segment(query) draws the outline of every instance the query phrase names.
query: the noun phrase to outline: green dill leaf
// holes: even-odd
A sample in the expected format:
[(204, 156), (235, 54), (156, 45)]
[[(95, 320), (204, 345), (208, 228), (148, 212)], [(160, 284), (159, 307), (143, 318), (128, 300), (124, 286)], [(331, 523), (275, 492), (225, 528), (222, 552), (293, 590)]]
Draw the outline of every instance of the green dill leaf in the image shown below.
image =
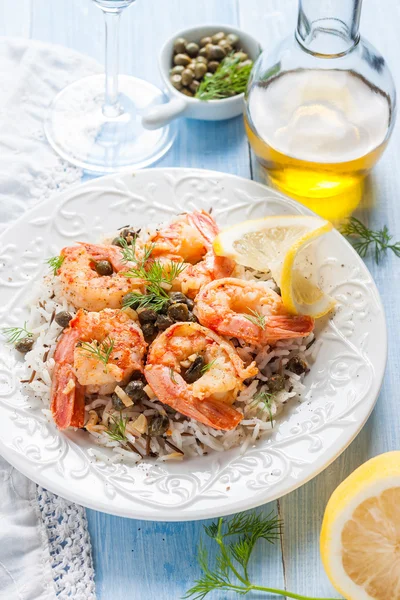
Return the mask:
[(56, 276), (58, 270), (62, 265), (66, 257), (62, 256), (56, 256), (48, 259), (46, 261), (55, 276)]
[(248, 320), (262, 329), (265, 329), (266, 321), (266, 316), (255, 310), (249, 309), (248, 310), (250, 311), (251, 315), (246, 314), (242, 315)]
[(84, 353), (88, 356), (92, 356), (101, 362), (106, 366), (109, 362), (110, 356), (114, 348), (115, 342), (109, 337), (108, 337), (100, 343), (95, 340), (91, 343), (87, 342), (82, 342), (80, 347)]
[(347, 223), (342, 226), (340, 231), (344, 236), (349, 237), (354, 248), (362, 258), (366, 257), (370, 249), (372, 249), (375, 262), (378, 264), (389, 249), (398, 257), (400, 257), (400, 242), (391, 243), (392, 238), (386, 225), (381, 230), (372, 230), (365, 225), (358, 219), (354, 217), (350, 217)]
[(23, 327), (5, 327), (0, 330), (2, 335), (6, 337), (6, 343), (15, 345), (21, 338), (25, 337), (32, 338), (33, 334), (26, 329), (26, 321)]
[(220, 62), (220, 65), (211, 77), (205, 78), (201, 81), (200, 86), (197, 91), (195, 97), (201, 100), (206, 101), (225, 98), (245, 92), (249, 78), (252, 69), (253, 63), (241, 67), (240, 59), (229, 56)]
[(217, 359), (213, 359), (213, 360), (206, 364), (201, 368), (201, 375), (203, 375), (209, 371), (217, 361)]
[(112, 440), (116, 441), (127, 442), (126, 431), (126, 427), (129, 420), (129, 417), (124, 418), (120, 412), (119, 418), (114, 415), (110, 415), (110, 419), (112, 420), (112, 424), (105, 432)]
[(177, 382), (175, 378), (175, 373), (172, 367), (170, 367), (169, 370), (169, 374), (171, 381), (175, 384), (177, 384)]
[(271, 403), (273, 399), (273, 394), (271, 394), (265, 391), (259, 391), (253, 398), (251, 404), (257, 406), (260, 402), (264, 403), (264, 407), (268, 410), (271, 423), (272, 427), (274, 426), (273, 423), (273, 417), (272, 412)]

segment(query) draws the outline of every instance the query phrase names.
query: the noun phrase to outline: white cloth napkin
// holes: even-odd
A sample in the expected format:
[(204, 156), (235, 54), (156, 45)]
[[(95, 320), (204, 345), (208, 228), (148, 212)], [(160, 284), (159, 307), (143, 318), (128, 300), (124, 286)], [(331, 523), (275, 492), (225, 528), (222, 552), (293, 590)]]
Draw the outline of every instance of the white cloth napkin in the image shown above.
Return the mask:
[[(99, 65), (92, 60), (66, 48), (23, 39), (0, 38), (0, 230), (4, 228), (34, 204), (60, 191), (70, 184), (79, 182), (82, 175), (80, 170), (67, 164), (54, 153), (44, 137), (42, 124), (47, 108), (55, 94), (66, 85), (81, 77), (101, 71)], [(94, 576), (85, 510), (37, 486), (10, 466), (4, 459), (0, 457), (0, 600), (95, 600)]]

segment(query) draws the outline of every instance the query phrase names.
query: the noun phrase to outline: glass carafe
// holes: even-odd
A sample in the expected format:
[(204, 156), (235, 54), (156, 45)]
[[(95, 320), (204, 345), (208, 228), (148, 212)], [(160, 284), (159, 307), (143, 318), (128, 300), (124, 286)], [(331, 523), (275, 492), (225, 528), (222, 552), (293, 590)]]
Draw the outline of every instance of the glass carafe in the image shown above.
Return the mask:
[(359, 35), (359, 23), (362, 0), (299, 0), (298, 24), (295, 34), (281, 43), (274, 52), (261, 54), (255, 65), (250, 79), (246, 96), (245, 125), (251, 146), (273, 185), (327, 218), (338, 220), (351, 214), (360, 201), (365, 177), (383, 153), (393, 128), (396, 110), (396, 92), (390, 72), (384, 59), (375, 48)]

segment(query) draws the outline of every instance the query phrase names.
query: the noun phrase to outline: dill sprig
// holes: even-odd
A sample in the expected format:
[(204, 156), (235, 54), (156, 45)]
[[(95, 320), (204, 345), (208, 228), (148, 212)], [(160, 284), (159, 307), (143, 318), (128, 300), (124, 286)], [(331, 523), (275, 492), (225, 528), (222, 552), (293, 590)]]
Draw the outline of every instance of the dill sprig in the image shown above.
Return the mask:
[(88, 342), (82, 342), (80, 347), (85, 354), (89, 356), (93, 356), (107, 367), (108, 361), (109, 363), (110, 356), (114, 348), (115, 342), (109, 336), (100, 343), (96, 340), (90, 343)]
[(213, 75), (202, 80), (196, 93), (195, 97), (201, 100), (206, 101), (225, 98), (245, 92), (253, 63), (243, 66), (240, 63), (240, 59), (229, 56), (222, 61)]
[(217, 359), (213, 359), (208, 363), (204, 365), (201, 369), (201, 375), (203, 375), (209, 371), (213, 366), (216, 363)]
[(112, 424), (105, 432), (112, 440), (116, 441), (127, 442), (126, 431), (126, 427), (129, 420), (129, 417), (124, 418), (120, 412), (119, 418), (114, 415), (110, 415), (110, 419), (112, 420)]
[(58, 270), (62, 265), (66, 257), (62, 256), (56, 256), (48, 259), (46, 261), (55, 276), (56, 276)]
[(6, 343), (15, 345), (21, 338), (25, 337), (32, 338), (33, 334), (26, 329), (26, 321), (23, 327), (6, 327), (1, 329), (1, 333), (6, 337)]
[(253, 398), (251, 403), (254, 407), (258, 406), (258, 404), (262, 403), (264, 404), (264, 408), (268, 411), (272, 427), (273, 429), (273, 417), (272, 412), (271, 403), (273, 399), (273, 394), (269, 393), (265, 391), (259, 391)]
[(250, 311), (251, 315), (249, 315), (245, 314), (244, 317), (248, 320), (262, 329), (265, 329), (266, 321), (266, 316), (255, 310), (249, 309), (248, 310)]
[(350, 217), (349, 221), (341, 227), (340, 231), (344, 236), (352, 238), (351, 242), (354, 248), (363, 259), (366, 256), (370, 248), (372, 248), (375, 261), (377, 265), (388, 250), (392, 250), (397, 257), (400, 257), (400, 242), (391, 243), (393, 236), (389, 234), (388, 227), (385, 225), (381, 230), (373, 230), (364, 225), (361, 221), (354, 217)]
[(282, 590), (253, 584), (249, 577), (249, 564), (252, 553), (258, 541), (264, 540), (272, 544), (280, 537), (280, 520), (271, 513), (265, 516), (254, 512), (249, 513), (241, 513), (228, 520), (222, 518), (208, 526), (204, 526), (205, 532), (218, 546), (215, 568), (210, 566), (207, 550), (201, 540), (198, 549), (198, 561), (203, 574), (187, 592), (184, 597), (196, 600), (202, 600), (210, 593), (217, 590), (232, 591), (242, 595), (246, 594), (251, 591), (259, 591), (282, 596), (299, 600), (331, 600), (325, 599), (311, 598)]
[(133, 239), (132, 243), (128, 244), (124, 238), (120, 238), (119, 241), (121, 248), (122, 257), (124, 262), (132, 262), (139, 266), (144, 266), (148, 259), (150, 258), (154, 248), (156, 244), (151, 244), (147, 246), (144, 246), (144, 252), (143, 256), (139, 261), (136, 257), (136, 242), (137, 238)]
[(130, 306), (133, 308), (151, 308), (157, 312), (163, 309), (166, 304), (170, 299), (167, 291), (171, 286), (173, 282), (186, 267), (184, 262), (176, 262), (162, 263), (158, 260), (152, 260), (147, 265), (139, 263), (126, 272), (124, 276), (131, 277), (136, 277), (145, 280), (146, 294), (135, 293), (135, 296), (129, 296), (124, 306)]

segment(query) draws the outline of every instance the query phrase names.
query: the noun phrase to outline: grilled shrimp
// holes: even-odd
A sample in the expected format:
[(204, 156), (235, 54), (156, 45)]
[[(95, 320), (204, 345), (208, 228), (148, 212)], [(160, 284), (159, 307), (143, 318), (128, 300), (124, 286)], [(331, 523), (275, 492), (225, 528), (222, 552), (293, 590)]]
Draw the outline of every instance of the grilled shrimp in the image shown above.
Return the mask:
[[(62, 334), (55, 352), (55, 367), (52, 380), (52, 388), (51, 409), (55, 423), (60, 430), (70, 426), (84, 427), (85, 407), (84, 399), (86, 391), (91, 392), (110, 393), (117, 383), (127, 379), (135, 371), (143, 371), (143, 363), (147, 345), (140, 328), (122, 310), (105, 309), (99, 312), (90, 312), (80, 309), (75, 317), (71, 320), (69, 328)], [(103, 357), (111, 345), (111, 349), (107, 358), (102, 361), (96, 351), (102, 352)]]
[(271, 342), (279, 340), (306, 336), (313, 330), (314, 320), (308, 316), (295, 316), (288, 313), (284, 307), (280, 296), (260, 282), (245, 281), (233, 278), (225, 278), (210, 283), (202, 288), (196, 299), (195, 311), (200, 323), (222, 335), (240, 338), (249, 343), (257, 344)]
[(235, 264), (231, 259), (216, 256), (213, 250), (212, 243), (219, 231), (218, 226), (210, 214), (204, 211), (198, 211), (182, 215), (168, 226), (159, 230), (149, 241), (153, 244), (152, 257), (175, 262), (180, 261), (186, 263), (184, 269), (173, 283), (173, 290), (182, 292), (190, 298), (194, 298), (201, 287), (215, 279), (229, 276), (233, 271)]
[[(134, 290), (143, 291), (143, 283), (141, 279), (124, 277), (124, 273), (129, 269), (131, 265), (123, 261), (121, 251), (117, 246), (85, 243), (80, 243), (79, 245), (65, 248), (61, 251), (63, 262), (57, 273), (62, 287), (63, 294), (69, 302), (77, 308), (82, 308), (93, 311), (97, 311), (107, 308), (121, 308), (123, 296)], [(99, 275), (95, 269), (95, 264), (100, 261), (109, 261), (114, 271), (112, 275)]]
[[(150, 386), (160, 401), (170, 406), (182, 414), (216, 429), (233, 430), (242, 419), (242, 414), (234, 409), (231, 405), (236, 399), (238, 392), (242, 389), (244, 380), (257, 374), (258, 370), (253, 362), (247, 368), (232, 345), (208, 329), (196, 323), (178, 323), (171, 326), (154, 341), (149, 352), (145, 369), (145, 376)], [(189, 377), (190, 369), (196, 360), (205, 366), (197, 371), (197, 377)]]

